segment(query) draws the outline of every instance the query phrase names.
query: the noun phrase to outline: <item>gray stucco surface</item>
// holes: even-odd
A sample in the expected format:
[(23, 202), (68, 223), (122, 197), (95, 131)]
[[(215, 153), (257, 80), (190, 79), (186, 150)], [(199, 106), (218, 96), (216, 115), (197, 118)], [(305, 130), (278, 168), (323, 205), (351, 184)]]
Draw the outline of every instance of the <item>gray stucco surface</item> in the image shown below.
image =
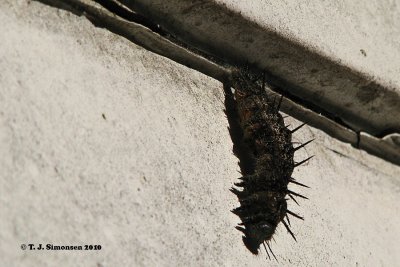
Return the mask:
[[(0, 40), (0, 193), (0, 266), (278, 266), (392, 266), (400, 262), (400, 224), (399, 209), (400, 193), (400, 168), (335, 140), (315, 128), (305, 127), (296, 134), (293, 141), (303, 142), (315, 137), (316, 141), (295, 156), (298, 161), (310, 155), (317, 155), (308, 164), (295, 170), (294, 176), (312, 189), (293, 188), (311, 198), (297, 206), (289, 200), (290, 208), (304, 216), (306, 221), (291, 220), (298, 242), (294, 242), (281, 225), (271, 246), (278, 257), (279, 263), (267, 261), (263, 252), (257, 257), (250, 254), (242, 244), (240, 233), (234, 228), (240, 219), (229, 211), (239, 204), (229, 189), (240, 175), (236, 157), (232, 153), (232, 145), (224, 112), (222, 85), (213, 79), (154, 54), (104, 30), (93, 27), (86, 19), (34, 2), (5, 0), (0, 2)], [(101, 251), (22, 251), (19, 246), (24, 243), (67, 245), (101, 244)], [(287, 123), (293, 127), (301, 123), (287, 117)]]
[(279, 33), (286, 37), (297, 41), (314, 50), (326, 55), (334, 60), (339, 60), (343, 64), (376, 77), (385, 83), (400, 85), (400, 78), (398, 74), (400, 70), (400, 4), (396, 1), (356, 1), (352, 0), (330, 1), (294, 1), (288, 0), (278, 1), (254, 1), (250, 3), (238, 0), (215, 0), (221, 4), (225, 4), (228, 8), (239, 11), (245, 17)]

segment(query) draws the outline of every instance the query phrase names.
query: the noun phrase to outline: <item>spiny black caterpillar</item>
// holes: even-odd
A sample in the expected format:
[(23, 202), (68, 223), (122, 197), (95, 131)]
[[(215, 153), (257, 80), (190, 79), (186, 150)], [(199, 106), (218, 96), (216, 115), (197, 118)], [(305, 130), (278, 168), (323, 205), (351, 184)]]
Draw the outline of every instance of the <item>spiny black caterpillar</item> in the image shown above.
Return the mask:
[(300, 219), (304, 218), (287, 209), (287, 195), (297, 203), (296, 197), (307, 198), (288, 189), (288, 184), (292, 183), (306, 187), (308, 187), (291, 177), (294, 168), (309, 160), (311, 157), (297, 163), (294, 162), (294, 152), (308, 144), (311, 140), (295, 148), (292, 143), (292, 134), (306, 124), (303, 124), (291, 131), (285, 126), (283, 118), (279, 112), (282, 99), (277, 103), (268, 97), (264, 87), (264, 76), (261, 87), (255, 81), (260, 81), (260, 75), (244, 67), (233, 73), (233, 85), (235, 92), (225, 89), (226, 99), (226, 111), (230, 126), (230, 130), (234, 145), (234, 153), (238, 156), (243, 177), (240, 178), (241, 182), (234, 184), (238, 187), (242, 187), (242, 191), (231, 187), (232, 192), (237, 195), (241, 206), (231, 211), (239, 216), (242, 222), (236, 228), (244, 234), (243, 241), (246, 247), (254, 254), (258, 254), (259, 247), (262, 243), (269, 257), (267, 246), (276, 260), (269, 243), (279, 223), (282, 222), (285, 227), (292, 237), (296, 239), (291, 229), (288, 214)]

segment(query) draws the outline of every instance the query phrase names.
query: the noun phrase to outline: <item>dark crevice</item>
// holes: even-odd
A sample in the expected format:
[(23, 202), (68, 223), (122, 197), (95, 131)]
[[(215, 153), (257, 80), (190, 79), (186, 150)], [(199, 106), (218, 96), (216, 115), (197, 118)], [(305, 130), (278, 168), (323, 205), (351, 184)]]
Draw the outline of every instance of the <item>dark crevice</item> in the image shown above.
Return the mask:
[(135, 12), (134, 12), (121, 4), (120, 3), (113, 0), (94, 0), (92, 1), (96, 2), (112, 13), (126, 20), (140, 24), (161, 35), (164, 36), (167, 34), (158, 24), (154, 23), (150, 20), (139, 14)]
[(360, 148), (360, 139), (361, 139), (360, 135), (360, 131), (358, 131), (356, 132), (357, 140), (356, 144), (353, 144), (353, 148), (354, 147), (358, 149)]
[[(164, 37), (178, 45), (211, 61), (215, 63), (225, 67), (229, 67), (229, 64), (227, 64), (227, 60), (223, 57), (218, 54), (220, 53), (210, 53), (209, 50), (205, 50), (199, 47), (192, 45), (185, 41), (185, 38), (179, 38), (182, 36), (176, 36), (173, 32), (168, 30), (169, 29), (164, 29), (166, 33)], [(158, 26), (159, 19), (149, 19), (146, 15), (135, 9), (131, 9), (136, 13), (140, 14), (149, 21), (154, 24), (154, 20)], [(114, 0), (120, 3), (131, 7), (135, 5), (135, 1), (127, 0)], [(244, 62), (238, 61), (237, 62), (233, 62), (233, 64), (241, 64)], [(206, 3), (199, 3), (192, 6), (200, 5), (204, 5)]]
[(399, 134), (400, 132), (400, 128), (389, 128), (383, 131), (378, 134), (375, 135), (375, 137), (380, 138), (384, 138), (386, 136), (393, 134)]

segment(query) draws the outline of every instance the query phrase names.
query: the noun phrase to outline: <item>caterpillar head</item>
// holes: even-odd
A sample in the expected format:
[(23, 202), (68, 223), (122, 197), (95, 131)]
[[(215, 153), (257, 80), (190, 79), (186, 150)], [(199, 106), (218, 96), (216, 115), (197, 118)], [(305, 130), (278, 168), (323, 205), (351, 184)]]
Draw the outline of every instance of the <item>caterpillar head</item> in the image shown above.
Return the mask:
[(245, 228), (237, 227), (236, 228), (244, 233), (244, 235), (242, 239), (245, 245), (252, 253), (257, 255), (258, 254), (258, 250), (261, 244), (271, 238), (275, 231), (276, 227), (265, 221), (261, 221), (255, 224), (247, 224), (246, 223)]

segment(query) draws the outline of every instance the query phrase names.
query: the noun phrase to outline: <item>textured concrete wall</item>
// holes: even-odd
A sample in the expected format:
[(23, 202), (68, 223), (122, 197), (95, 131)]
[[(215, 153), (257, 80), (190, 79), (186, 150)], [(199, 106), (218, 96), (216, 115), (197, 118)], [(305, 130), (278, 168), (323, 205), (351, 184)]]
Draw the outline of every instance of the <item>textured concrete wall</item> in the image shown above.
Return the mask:
[[(302, 129), (293, 139), (299, 142), (316, 139), (314, 143), (298, 153), (297, 161), (315, 153), (315, 158), (307, 165), (295, 170), (294, 177), (309, 185), (312, 189), (295, 188), (310, 198), (299, 207), (290, 201), (289, 207), (304, 216), (305, 222), (292, 220), (293, 230), (297, 236), (296, 244), (280, 225), (272, 247), (280, 263), (265, 260), (266, 254), (254, 257), (243, 246), (240, 233), (233, 229), (240, 219), (229, 211), (239, 204), (229, 189), (239, 176), (236, 157), (232, 153), (232, 145), (224, 112), (222, 86), (219, 82), (150, 52), (104, 30), (93, 27), (87, 20), (34, 2), (5, 0), (0, 2), (0, 21), (2, 25), (0, 48), (0, 259), (0, 266), (267, 266), (308, 266), (393, 266), (400, 261), (400, 220), (399, 215), (400, 168), (341, 143), (310, 127)], [(22, 251), (19, 246), (26, 243), (64, 245), (101, 244), (101, 251)], [(301, 123), (288, 118), (287, 123), (293, 127)]]
[(234, 10), (239, 11), (246, 17), (290, 39), (296, 40), (311, 49), (326, 55), (334, 60), (375, 77), (385, 83), (400, 86), (400, 78), (398, 74), (400, 70), (400, 6), (398, 2), (393, 0), (377, 1), (359, 1), (351, 0), (329, 1), (295, 1), (291, 0), (275, 1), (254, 1), (250, 4), (245, 1), (233, 0), (215, 0)]

